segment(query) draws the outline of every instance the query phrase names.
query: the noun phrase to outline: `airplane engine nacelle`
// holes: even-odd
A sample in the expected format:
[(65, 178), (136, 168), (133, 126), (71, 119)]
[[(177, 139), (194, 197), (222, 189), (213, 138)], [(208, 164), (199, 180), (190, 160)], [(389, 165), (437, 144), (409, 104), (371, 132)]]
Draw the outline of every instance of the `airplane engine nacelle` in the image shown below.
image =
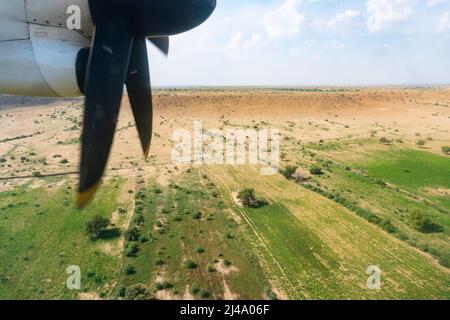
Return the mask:
[[(77, 73), (77, 65), (79, 69), (81, 64), (77, 62), (77, 56), (81, 49), (90, 46), (90, 37), (92, 33), (92, 24), (88, 10), (87, 0), (29, 0), (25, 2), (21, 0), (0, 1), (0, 94), (9, 94), (52, 97), (58, 96), (67, 97), (81, 95), (78, 84)], [(68, 6), (73, 4), (78, 5), (82, 11), (83, 16), (81, 30), (70, 30), (65, 26), (68, 15), (66, 11)]]

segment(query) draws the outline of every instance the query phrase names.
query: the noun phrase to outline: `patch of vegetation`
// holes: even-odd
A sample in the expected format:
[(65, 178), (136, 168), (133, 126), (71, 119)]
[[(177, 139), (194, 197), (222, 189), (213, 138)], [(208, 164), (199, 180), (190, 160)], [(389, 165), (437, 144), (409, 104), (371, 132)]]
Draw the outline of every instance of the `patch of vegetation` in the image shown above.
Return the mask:
[(268, 204), (267, 200), (262, 199), (258, 199), (255, 194), (255, 190), (250, 188), (245, 188), (238, 193), (237, 198), (241, 202), (244, 207), (255, 208), (260, 208)]
[(322, 175), (323, 173), (323, 172), (322, 168), (321, 168), (317, 166), (314, 166), (310, 168), (310, 173), (313, 175)]
[(110, 223), (110, 220), (99, 215), (96, 215), (90, 220), (86, 223), (86, 232), (88, 236), (89, 236), (91, 240), (95, 240), (99, 239), (106, 229)]
[(289, 165), (280, 170), (280, 173), (287, 179), (291, 179), (294, 175), (296, 172), (299, 166)]
[(442, 152), (448, 155), (450, 155), (450, 146), (443, 146), (442, 148)]

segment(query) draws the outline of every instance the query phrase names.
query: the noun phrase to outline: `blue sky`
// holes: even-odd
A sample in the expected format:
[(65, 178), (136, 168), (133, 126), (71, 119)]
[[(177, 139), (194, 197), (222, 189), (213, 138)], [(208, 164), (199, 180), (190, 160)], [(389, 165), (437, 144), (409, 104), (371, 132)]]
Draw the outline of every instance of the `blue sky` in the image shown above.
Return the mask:
[(218, 0), (217, 10), (206, 23), (194, 30), (171, 38), (171, 52), (167, 59), (161, 56), (154, 48), (150, 48), (152, 81), (155, 86), (168, 86), (205, 85), (210, 86), (229, 85), (298, 86), (321, 85), (404, 85), (427, 84), (450, 84), (450, 0), (227, 0)]

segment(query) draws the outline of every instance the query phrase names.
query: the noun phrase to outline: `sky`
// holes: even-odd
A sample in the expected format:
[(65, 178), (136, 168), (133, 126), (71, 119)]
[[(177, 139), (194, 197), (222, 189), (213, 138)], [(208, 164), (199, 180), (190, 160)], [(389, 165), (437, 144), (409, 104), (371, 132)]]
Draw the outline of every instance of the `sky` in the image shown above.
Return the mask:
[(155, 87), (176, 86), (346, 86), (450, 84), (450, 0), (218, 0), (216, 10), (207, 22), (192, 31), (172, 37), (169, 57), (165, 58), (154, 48), (149, 47), (152, 82)]

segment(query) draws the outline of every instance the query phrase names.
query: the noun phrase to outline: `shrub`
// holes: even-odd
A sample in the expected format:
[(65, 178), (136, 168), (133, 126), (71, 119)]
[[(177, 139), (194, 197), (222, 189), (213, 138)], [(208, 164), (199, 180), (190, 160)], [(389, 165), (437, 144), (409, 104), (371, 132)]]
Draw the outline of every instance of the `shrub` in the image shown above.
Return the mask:
[(32, 174), (33, 177), (42, 177), (42, 176), (41, 172), (37, 171), (34, 171)]
[(426, 145), (426, 141), (422, 139), (420, 141), (419, 139), (416, 143), (417, 146), (422, 147)]
[(133, 219), (133, 221), (136, 225), (141, 226), (145, 223), (145, 219), (142, 213), (136, 213), (136, 214)]
[(70, 162), (66, 159), (62, 159), (62, 160), (58, 162), (61, 164), (66, 164)]
[(383, 220), (380, 225), (384, 230), (390, 233), (394, 233), (398, 230), (392, 224), (390, 220)]
[(125, 235), (125, 239), (128, 241), (138, 241), (140, 236), (140, 234), (139, 229), (135, 226), (126, 231)]
[(191, 260), (188, 260), (184, 261), (184, 266), (188, 269), (193, 269), (197, 268), (197, 264)]
[(86, 227), (86, 231), (88, 235), (92, 240), (96, 240), (101, 237), (101, 235), (105, 230), (109, 224), (110, 223), (109, 219), (101, 217), (102, 216), (97, 215), (87, 222)]
[(194, 219), (196, 220), (200, 220), (202, 217), (202, 213), (199, 211), (197, 211), (193, 216)]
[(408, 219), (409, 222), (412, 227), (421, 232), (426, 232), (431, 228), (432, 228), (433, 224), (429, 218), (424, 214), (418, 210), (414, 210), (409, 214)]
[(281, 170), (281, 174), (287, 179), (292, 179), (294, 174), (295, 174), (298, 168), (298, 166), (289, 165), (287, 166)]
[(207, 272), (212, 273), (217, 271), (213, 266), (209, 265), (207, 267)]
[(138, 241), (141, 243), (145, 243), (149, 241), (149, 239), (147, 236), (143, 235), (140, 235)]
[(322, 175), (323, 173), (322, 169), (319, 167), (315, 166), (311, 168), (310, 169), (310, 174), (315, 175)]
[(195, 295), (199, 293), (200, 291), (200, 289), (194, 286), (193, 288), (192, 286), (191, 292), (194, 296)]
[(138, 253), (139, 249), (138, 244), (133, 242), (131, 243), (127, 243), (125, 250), (125, 255), (128, 257), (134, 256)]
[(147, 300), (151, 298), (151, 297), (148, 291), (144, 286), (139, 284), (139, 285), (134, 286), (127, 288), (126, 294), (126, 298), (129, 300)]
[(158, 257), (155, 261), (155, 265), (158, 266), (164, 265), (165, 263), (163, 259), (159, 258)]
[(232, 265), (232, 264), (233, 263), (228, 260), (224, 260), (223, 263), (225, 267), (228, 267)]
[(379, 140), (380, 143), (385, 144), (390, 144), (392, 141), (389, 139), (385, 137), (381, 137)]
[(201, 289), (199, 293), (201, 298), (204, 298), (205, 299), (210, 297), (210, 293), (206, 290), (205, 289)]
[(118, 285), (116, 289), (116, 296), (120, 297), (124, 297), (126, 296), (127, 288), (123, 285)]
[(195, 250), (196, 253), (204, 253), (205, 252), (204, 248), (200, 247), (196, 247)]
[(442, 148), (442, 152), (446, 154), (450, 155), (450, 146), (443, 146)]
[(159, 291), (173, 288), (174, 286), (173, 284), (167, 281), (163, 281), (165, 282), (157, 282), (155, 285), (156, 290)]
[(136, 271), (134, 267), (130, 265), (126, 265), (124, 271), (125, 274), (127, 275), (131, 275), (136, 273)]
[(253, 189), (247, 188), (242, 190), (238, 193), (237, 197), (241, 202), (243, 206), (251, 208), (259, 208), (265, 205), (267, 205), (267, 201), (261, 199), (257, 199), (255, 195), (255, 190)]

